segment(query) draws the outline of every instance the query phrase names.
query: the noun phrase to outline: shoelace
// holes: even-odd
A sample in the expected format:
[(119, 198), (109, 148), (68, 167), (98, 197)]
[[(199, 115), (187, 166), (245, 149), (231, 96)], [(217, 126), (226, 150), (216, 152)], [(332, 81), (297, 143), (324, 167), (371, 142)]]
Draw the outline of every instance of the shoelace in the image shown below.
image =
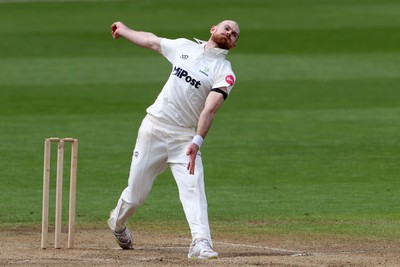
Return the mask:
[(206, 239), (199, 239), (201, 240), (197, 241), (197, 244), (201, 244), (205, 251), (213, 251), (213, 249), (208, 240)]
[(115, 232), (115, 234), (120, 241), (123, 242), (127, 242), (129, 239), (129, 237), (127, 233), (126, 234), (126, 229), (124, 229), (121, 233)]

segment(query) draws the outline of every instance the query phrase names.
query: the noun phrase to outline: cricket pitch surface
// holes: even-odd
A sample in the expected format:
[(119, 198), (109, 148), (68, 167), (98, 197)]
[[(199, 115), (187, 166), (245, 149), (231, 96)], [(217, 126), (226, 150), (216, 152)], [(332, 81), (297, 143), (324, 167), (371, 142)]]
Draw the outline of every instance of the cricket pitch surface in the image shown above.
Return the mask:
[(170, 233), (141, 230), (133, 231), (134, 237), (134, 250), (123, 250), (118, 247), (111, 232), (107, 229), (79, 228), (76, 232), (74, 249), (66, 249), (67, 240), (65, 231), (63, 232), (62, 243), (62, 249), (54, 249), (54, 231), (49, 233), (49, 245), (47, 249), (40, 249), (40, 228), (27, 228), (17, 227), (19, 228), (0, 228), (0, 266), (105, 266), (109, 267), (116, 266), (228, 266), (367, 266), (400, 266), (400, 241), (392, 240), (363, 239), (351, 240), (344, 238), (333, 237), (313, 238), (245, 236), (236, 233), (225, 235), (214, 233), (213, 239), (214, 248), (220, 255), (220, 259), (210, 260), (187, 260), (187, 254), (190, 240), (188, 233)]

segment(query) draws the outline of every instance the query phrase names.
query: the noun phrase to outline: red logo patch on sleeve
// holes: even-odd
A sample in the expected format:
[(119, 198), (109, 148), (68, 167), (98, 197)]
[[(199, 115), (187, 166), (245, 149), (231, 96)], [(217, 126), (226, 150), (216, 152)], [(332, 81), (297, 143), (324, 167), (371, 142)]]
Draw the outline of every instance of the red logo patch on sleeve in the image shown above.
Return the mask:
[(227, 75), (225, 78), (225, 80), (228, 84), (232, 86), (233, 85), (235, 81), (233, 76), (231, 75)]

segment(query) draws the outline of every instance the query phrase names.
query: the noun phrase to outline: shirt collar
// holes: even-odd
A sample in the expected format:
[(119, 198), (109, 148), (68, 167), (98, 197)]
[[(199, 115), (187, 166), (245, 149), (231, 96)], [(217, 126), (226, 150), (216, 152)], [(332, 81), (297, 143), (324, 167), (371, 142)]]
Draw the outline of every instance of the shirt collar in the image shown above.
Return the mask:
[[(229, 50), (218, 48), (210, 48), (206, 50), (203, 51), (207, 54), (213, 55), (216, 56), (224, 56), (224, 57), (228, 54)], [(197, 43), (200, 44), (203, 48), (204, 50), (205, 44), (208, 42), (195, 38), (194, 38)]]

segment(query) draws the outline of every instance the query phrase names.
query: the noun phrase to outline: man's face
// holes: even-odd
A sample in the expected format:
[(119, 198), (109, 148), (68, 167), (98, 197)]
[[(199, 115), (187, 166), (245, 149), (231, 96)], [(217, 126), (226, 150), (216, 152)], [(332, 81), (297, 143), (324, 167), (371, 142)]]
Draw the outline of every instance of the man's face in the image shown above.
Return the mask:
[(240, 32), (239, 28), (236, 22), (232, 21), (224, 21), (216, 25), (211, 27), (211, 37), (213, 41), (217, 44), (219, 48), (226, 49), (228, 50), (236, 46), (236, 42), (239, 36)]

